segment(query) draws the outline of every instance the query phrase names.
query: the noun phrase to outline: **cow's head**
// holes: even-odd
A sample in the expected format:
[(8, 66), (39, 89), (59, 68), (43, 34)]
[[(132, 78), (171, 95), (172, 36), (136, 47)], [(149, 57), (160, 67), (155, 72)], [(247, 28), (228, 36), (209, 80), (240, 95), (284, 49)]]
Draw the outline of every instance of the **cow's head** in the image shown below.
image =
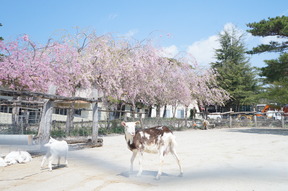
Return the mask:
[(141, 123), (139, 121), (133, 122), (126, 122), (122, 121), (121, 124), (125, 129), (124, 128), (125, 132), (125, 135), (128, 142), (129, 140), (131, 145), (133, 142), (133, 138), (135, 135), (135, 133), (136, 125)]

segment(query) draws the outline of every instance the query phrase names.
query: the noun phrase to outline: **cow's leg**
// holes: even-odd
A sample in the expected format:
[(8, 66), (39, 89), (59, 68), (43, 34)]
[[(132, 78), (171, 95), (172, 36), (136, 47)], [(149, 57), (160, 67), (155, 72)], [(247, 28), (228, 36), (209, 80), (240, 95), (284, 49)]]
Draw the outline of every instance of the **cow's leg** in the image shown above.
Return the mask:
[(172, 147), (170, 150), (170, 151), (175, 158), (179, 167), (180, 172), (179, 176), (182, 177), (183, 176), (183, 172), (180, 160), (175, 149)]
[(133, 164), (138, 152), (137, 150), (133, 150), (132, 153), (133, 151), (130, 161), (130, 173), (134, 172), (133, 171)]
[(159, 180), (161, 175), (162, 175), (162, 167), (164, 163), (164, 152), (163, 148), (160, 148), (159, 153), (160, 164), (159, 165), (158, 172), (155, 178), (157, 179), (155, 180)]
[(137, 174), (137, 176), (141, 176), (143, 170), (142, 167), (143, 153), (144, 152), (140, 151), (139, 162), (139, 170)]

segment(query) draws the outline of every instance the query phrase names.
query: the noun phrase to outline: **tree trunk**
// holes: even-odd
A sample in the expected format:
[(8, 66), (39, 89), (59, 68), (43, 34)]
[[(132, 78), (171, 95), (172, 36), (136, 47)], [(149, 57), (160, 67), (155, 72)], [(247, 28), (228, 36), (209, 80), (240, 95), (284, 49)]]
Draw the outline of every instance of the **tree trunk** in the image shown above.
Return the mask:
[[(19, 133), (20, 133), (19, 115), (20, 109), (17, 105), (16, 107), (17, 103), (15, 102), (13, 103), (12, 114), (12, 133), (16, 134)], [(13, 100), (17, 100), (17, 101), (21, 100), (21, 97), (19, 96), (17, 97), (13, 97)]]
[[(119, 119), (121, 119), (125, 117), (125, 104), (123, 103), (121, 103), (121, 105), (120, 110), (121, 110), (120, 114)], [(124, 117), (122, 117), (123, 115)], [(122, 113), (122, 111), (123, 111), (123, 112)]]
[(167, 117), (166, 116), (167, 110), (167, 105), (165, 105), (164, 108), (163, 114), (163, 118)]
[(153, 107), (151, 106), (149, 106), (148, 111), (148, 118), (151, 118), (152, 116), (152, 111)]
[(185, 122), (185, 128), (189, 127), (188, 126), (188, 106), (185, 106), (185, 112), (184, 116)]
[(66, 135), (69, 136), (71, 132), (74, 128), (74, 124), (73, 122), (74, 118), (75, 106), (75, 102), (72, 102), (71, 106), (72, 107), (68, 109), (67, 112), (66, 127)]
[(40, 124), (38, 132), (38, 136), (40, 143), (42, 146), (46, 143), (48, 142), (50, 135), (51, 128), (52, 122), (52, 117), (54, 101), (50, 100), (48, 100), (44, 102), (44, 104), (42, 114), (40, 122)]
[(92, 104), (93, 110), (93, 115), (92, 130), (92, 143), (95, 144), (97, 143), (98, 135), (98, 128), (99, 130), (98, 123), (98, 104), (97, 102)]
[(172, 113), (174, 119), (176, 116), (177, 106), (175, 104), (175, 108), (173, 105), (172, 108)]
[(122, 110), (123, 111), (125, 111), (125, 104), (122, 102), (118, 104), (117, 103), (115, 115), (115, 119), (121, 119), (123, 114)]
[[(99, 128), (98, 123), (98, 114), (99, 110), (98, 106), (98, 102), (94, 102), (93, 104), (92, 102), (92, 112), (93, 110), (92, 117), (93, 117), (92, 122), (92, 144), (96, 145), (98, 140), (98, 132)], [(93, 89), (92, 92), (92, 98), (96, 99), (97, 101), (98, 99), (98, 91), (97, 89)]]
[(136, 107), (134, 103), (133, 104), (131, 109), (132, 111), (132, 113), (131, 113), (133, 121), (135, 121), (135, 117)]
[(160, 116), (160, 109), (161, 109), (160, 105), (157, 105), (156, 108), (156, 118), (158, 118), (159, 120)]

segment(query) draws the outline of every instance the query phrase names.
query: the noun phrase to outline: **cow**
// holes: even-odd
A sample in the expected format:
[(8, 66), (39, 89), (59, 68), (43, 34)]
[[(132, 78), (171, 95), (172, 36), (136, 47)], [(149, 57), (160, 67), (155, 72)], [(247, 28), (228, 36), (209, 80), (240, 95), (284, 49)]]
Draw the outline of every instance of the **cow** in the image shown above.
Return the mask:
[(125, 137), (128, 147), (133, 153), (130, 162), (130, 172), (133, 172), (133, 163), (138, 153), (140, 153), (139, 162), (139, 170), (136, 176), (141, 176), (142, 172), (142, 158), (144, 152), (159, 154), (160, 162), (158, 172), (155, 178), (159, 180), (162, 173), (162, 168), (164, 161), (164, 156), (170, 152), (176, 159), (180, 172), (179, 176), (183, 176), (183, 173), (180, 161), (175, 149), (176, 143), (175, 137), (172, 131), (168, 127), (164, 126), (159, 126), (145, 129), (135, 130), (136, 125), (140, 123), (139, 121), (135, 122), (124, 122), (124, 121), (120, 123), (125, 129)]

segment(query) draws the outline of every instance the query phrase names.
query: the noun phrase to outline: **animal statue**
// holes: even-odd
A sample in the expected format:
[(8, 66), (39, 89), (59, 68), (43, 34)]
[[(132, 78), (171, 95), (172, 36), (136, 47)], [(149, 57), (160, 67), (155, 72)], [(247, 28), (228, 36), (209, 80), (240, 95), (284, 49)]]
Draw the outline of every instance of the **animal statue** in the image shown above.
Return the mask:
[(48, 159), (48, 167), (51, 172), (52, 170), (52, 164), (54, 159), (58, 159), (58, 166), (60, 166), (60, 161), (61, 157), (64, 157), (66, 166), (68, 166), (67, 156), (68, 152), (68, 146), (67, 142), (63, 140), (61, 141), (59, 141), (51, 137), (50, 138), (49, 142), (44, 145), (46, 148), (47, 146), (47, 152), (45, 156), (44, 156), (41, 164), (41, 168), (43, 168), (43, 166), (46, 160)]

